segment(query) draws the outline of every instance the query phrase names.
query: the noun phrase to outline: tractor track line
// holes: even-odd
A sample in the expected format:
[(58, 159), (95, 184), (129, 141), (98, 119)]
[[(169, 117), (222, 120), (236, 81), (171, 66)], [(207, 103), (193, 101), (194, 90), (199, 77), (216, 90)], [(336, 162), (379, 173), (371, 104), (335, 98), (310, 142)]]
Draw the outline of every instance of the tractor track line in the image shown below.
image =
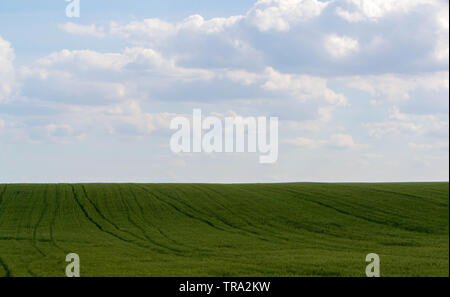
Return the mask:
[[(52, 217), (50, 221), (49, 228), (50, 240), (53, 246), (65, 253), (68, 254), (69, 252), (60, 247), (57, 243), (54, 237), (54, 228), (56, 223), (56, 219), (58, 212), (60, 208), (60, 199), (61, 199), (58, 195), (58, 188), (62, 186), (59, 185), (56, 185), (55, 193), (56, 192), (55, 198), (56, 204)], [(66, 191), (64, 191), (64, 196), (66, 193)]]
[(129, 190), (135, 202), (138, 207), (139, 211), (144, 222), (147, 226), (155, 228), (160, 234), (170, 242), (177, 245), (183, 246), (185, 244), (180, 243), (169, 237), (157, 226), (154, 224), (153, 224), (148, 220), (146, 215), (145, 214), (144, 209), (140, 202), (138, 200), (136, 194), (133, 190), (133, 187), (131, 186), (130, 185)]
[(5, 269), (5, 277), (10, 277), (12, 276), (11, 271), (5, 262), (0, 258), (0, 265), (3, 269), (4, 271)]
[[(319, 231), (317, 228), (315, 229), (310, 226), (303, 224), (301, 224), (301, 229), (302, 229), (313, 234), (325, 234), (338, 238), (342, 238), (342, 237), (332, 233), (328, 232)], [(251, 194), (255, 195), (255, 193), (251, 191), (240, 186), (239, 188), (241, 192), (242, 191), (248, 192)], [(279, 191), (273, 190), (269, 188), (265, 188), (266, 191), (273, 192), (279, 194)], [(268, 226), (272, 226), (274, 228), (278, 228), (280, 227), (272, 224), (268, 224)], [(291, 241), (292, 240), (282, 237), (281, 238), (287, 241)], [(280, 238), (280, 236), (272, 235), (274, 237), (280, 239)], [(272, 231), (271, 234), (277, 234)], [(309, 202), (309, 200), (305, 200), (305, 202)], [(282, 216), (281, 219), (285, 219)], [(299, 224), (301, 223), (297, 222), (295, 223)], [(313, 203), (310, 204), (314, 205)], [(262, 194), (257, 194), (260, 195)]]
[[(16, 227), (15, 235), (14, 240), (19, 242), (21, 237), (19, 236), (21, 223), (24, 221), (25, 216), (25, 212), (22, 212), (20, 216), (19, 222)], [(36, 199), (32, 199), (35, 193), (35, 191), (31, 191), (31, 196), (30, 194), (29, 200), (32, 200), (32, 205), (30, 210), (28, 213), (28, 217), (31, 217), (32, 212), (36, 204)], [(31, 243), (31, 246), (38, 251), (38, 253), (42, 255), (42, 251), (40, 251), (37, 247), (33, 245), (33, 241), (28, 236), (24, 235), (23, 237), (28, 243)], [(30, 270), (29, 266), (33, 261), (33, 260), (26, 264), (26, 266), (27, 272), (32, 276), (36, 276), (36, 274)], [(19, 191), (15, 191), (13, 201), (15, 201), (21, 192)], [(31, 226), (31, 222), (30, 220), (30, 224)]]
[[(145, 229), (133, 220), (131, 214), (130, 215), (130, 210), (131, 208), (129, 204), (123, 196), (122, 189), (119, 187), (118, 191), (121, 199), (123, 203), (127, 210), (127, 218), (129, 222), (139, 230), (140, 230), (143, 235), (147, 241), (156, 246), (163, 249), (166, 249), (172, 252), (177, 254), (181, 254), (183, 252), (180, 250), (178, 250), (164, 245), (154, 240), (147, 235)], [(167, 254), (166, 250), (162, 250), (161, 253)]]
[(82, 185), (83, 192), (85, 196), (85, 197), (88, 201), (94, 208), (101, 218), (103, 219), (110, 224), (118, 231), (123, 232), (137, 239), (141, 240), (146, 241), (146, 239), (140, 236), (139, 236), (134, 233), (122, 228), (116, 224), (111, 220), (106, 217), (101, 211), (97, 205), (88, 197), (87, 191), (84, 185)]
[(80, 202), (74, 186), (72, 185), (71, 185), (74, 198), (76, 202), (82, 211), (85, 217), (100, 230), (100, 231), (110, 235), (126, 243), (133, 245), (135, 245), (142, 248), (147, 249), (148, 247), (147, 245), (143, 245), (139, 243), (132, 241), (126, 239), (114, 233), (107, 230), (106, 230), (89, 215), (84, 206)]
[[(227, 230), (221, 228), (214, 225), (214, 224), (207, 220), (200, 217), (195, 216), (187, 212), (183, 211), (178, 207), (172, 203), (168, 201), (166, 201), (145, 187), (140, 186), (142, 189), (161, 202), (168, 205), (174, 209), (178, 212), (190, 218), (201, 222), (208, 225), (213, 228), (220, 231), (227, 232)], [(158, 191), (158, 192), (166, 197), (170, 198), (165, 193)]]
[[(1, 193), (0, 194), (0, 208), (3, 201), (3, 198), (5, 194), (8, 187), (7, 183), (5, 186), (4, 184), (4, 187)], [(1, 207), (0, 209), (1, 211)]]
[(287, 188), (284, 190), (297, 195), (302, 195), (301, 197), (306, 201), (319, 205), (326, 208), (331, 209), (341, 214), (356, 218), (362, 220), (372, 223), (397, 228), (408, 231), (428, 234), (430, 233), (428, 230), (424, 229), (416, 229), (405, 226), (403, 226), (399, 224), (391, 223), (362, 216), (353, 214), (352, 213), (335, 207), (319, 201), (314, 201), (310, 199), (305, 198), (305, 193), (301, 193)]
[[(199, 214), (196, 216), (194, 215), (182, 210), (168, 201), (164, 201), (171, 206), (176, 210), (181, 213), (193, 219), (195, 219), (207, 224), (213, 228), (223, 232), (231, 233), (232, 234), (237, 234), (231, 230), (237, 231), (243, 232), (237, 228), (218, 217), (213, 217), (218, 219), (222, 223), (226, 226), (232, 230), (219, 227), (208, 220), (198, 215), (201, 215), (205, 217), (210, 218), (211, 216), (202, 211), (195, 209), (185, 202), (181, 200), (179, 195), (177, 193), (178, 199), (163, 192), (159, 190), (154, 190), (159, 192), (159, 193), (173, 201), (180, 203), (186, 207), (194, 213)], [(255, 237), (262, 241), (269, 242), (269, 240), (263, 237)], [(157, 197), (161, 200), (155, 193), (151, 192), (155, 197)]]
[[(253, 236), (261, 240), (266, 241), (268, 240), (263, 236), (268, 232), (273, 234), (271, 236), (281, 240), (290, 241), (289, 239), (282, 236), (269, 230), (259, 227), (259, 228), (252, 224), (248, 220), (237, 215), (232, 211), (221, 203), (217, 202), (217, 200), (199, 186), (197, 185), (190, 185), (193, 187), (198, 189), (201, 193), (205, 195), (221, 207), (230, 213), (234, 216), (246, 222), (249, 226), (262, 231), (266, 233), (261, 233), (236, 226), (231, 223), (227, 222), (219, 217), (217, 218), (221, 221), (232, 228), (244, 233), (244, 234)], [(213, 191), (213, 190), (208, 188), (206, 189), (212, 192), (218, 194), (224, 198), (227, 197), (217, 191)]]
[[(41, 223), (43, 218), (45, 215), (48, 206), (47, 199), (46, 195), (47, 196), (49, 185), (46, 185), (45, 188), (43, 196), (44, 200), (44, 205), (40, 214), (37, 222), (34, 226), (33, 230), (32, 245), (41, 255), (41, 258), (43, 258), (47, 255), (37, 246), (38, 241), (37, 238), (37, 231)], [(27, 271), (33, 276), (37, 276), (37, 274), (32, 271), (30, 267), (31, 264), (37, 260), (33, 260), (27, 264)]]
[(47, 194), (49, 185), (46, 185), (44, 192), (43, 199), (44, 197), (44, 205), (40, 214), (37, 222), (34, 227), (33, 231), (32, 244), (41, 254), (44, 258), (46, 256), (45, 254), (41, 249), (37, 247), (37, 231), (42, 221), (48, 207), (47, 198)]

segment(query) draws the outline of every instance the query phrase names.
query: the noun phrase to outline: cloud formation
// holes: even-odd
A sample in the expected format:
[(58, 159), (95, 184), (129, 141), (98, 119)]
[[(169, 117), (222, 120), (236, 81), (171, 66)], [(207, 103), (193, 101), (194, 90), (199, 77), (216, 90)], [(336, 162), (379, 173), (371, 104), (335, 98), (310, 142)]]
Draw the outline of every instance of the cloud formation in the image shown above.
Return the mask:
[(259, 30), (264, 32), (269, 31), (289, 31), (292, 25), (301, 24), (321, 15), (322, 11), (327, 7), (330, 2), (323, 2), (315, 0), (258, 0), (249, 12), (248, 12), (246, 17), (248, 22), (259, 29)]
[(331, 56), (335, 58), (343, 58), (348, 56), (359, 51), (359, 41), (346, 36), (339, 36), (335, 34), (332, 34), (325, 37), (324, 41), (324, 45), (326, 49)]
[(14, 90), (15, 80), (15, 76), (14, 78), (15, 73), (14, 66), (13, 62), (15, 58), (14, 50), (9, 42), (5, 40), (0, 36), (0, 105), (2, 101), (7, 101), (12, 95)]
[(425, 4), (434, 4), (436, 0), (395, 0), (397, 1), (389, 0), (346, 0), (348, 9), (346, 8), (338, 7), (335, 12), (341, 17), (350, 22), (356, 22), (367, 21), (376, 22), (385, 17), (394, 14), (404, 14)]
[[(114, 151), (123, 158), (123, 167), (132, 157), (149, 162), (143, 170), (158, 168), (158, 173), (175, 179), (178, 163), (191, 172), (194, 180), (213, 158), (224, 177), (237, 171), (247, 172), (269, 182), (275, 176), (280, 180), (329, 177), (330, 172), (342, 172), (342, 177), (371, 178), (372, 168), (378, 165), (380, 177), (387, 168), (398, 168), (394, 175), (399, 179), (425, 175), (431, 178), (448, 176), (442, 165), (448, 158), (448, 94), (449, 90), (448, 1), (432, 0), (329, 0), (256, 0), (250, 9), (231, 15), (203, 16), (197, 13), (179, 19), (162, 16), (147, 18), (134, 17), (118, 19), (103, 15), (96, 23), (85, 23), (83, 19), (60, 24), (51, 23), (52, 28), (58, 28), (47, 48), (38, 51), (31, 46), (25, 49), (0, 37), (0, 138), (4, 144), (0, 149), (52, 144), (57, 152), (62, 144), (75, 156), (83, 158), (72, 146), (83, 143), (82, 150), (91, 161), (99, 157), (91, 147)], [(278, 116), (280, 120), (280, 164), (266, 171), (252, 165), (247, 157), (226, 156), (190, 157), (193, 161), (173, 156), (167, 148), (170, 119), (177, 115), (191, 113), (193, 108), (202, 108), (205, 114), (238, 114), (244, 116)], [(413, 163), (428, 164), (430, 171), (425, 173), (418, 167), (412, 169)], [(31, 50), (37, 59), (21, 56)]]

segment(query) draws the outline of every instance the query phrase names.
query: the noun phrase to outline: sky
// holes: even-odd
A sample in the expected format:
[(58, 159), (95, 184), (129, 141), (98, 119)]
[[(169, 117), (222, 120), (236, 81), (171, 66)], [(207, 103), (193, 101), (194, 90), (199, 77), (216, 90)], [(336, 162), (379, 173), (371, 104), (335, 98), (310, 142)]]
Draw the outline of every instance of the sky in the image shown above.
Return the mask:
[[(172, 0), (158, 1), (80, 0), (80, 18), (69, 18), (66, 14), (67, 1), (62, 0), (0, 0), (0, 183), (75, 182), (181, 182), (233, 183), (250, 182), (350, 182), (449, 181), (449, 2), (444, 0), (219, 0)], [(174, 131), (169, 129), (171, 120), (176, 117), (192, 115), (193, 109), (201, 109), (204, 116), (279, 117), (279, 155), (276, 164), (259, 164), (257, 153), (173, 153), (168, 146)]]

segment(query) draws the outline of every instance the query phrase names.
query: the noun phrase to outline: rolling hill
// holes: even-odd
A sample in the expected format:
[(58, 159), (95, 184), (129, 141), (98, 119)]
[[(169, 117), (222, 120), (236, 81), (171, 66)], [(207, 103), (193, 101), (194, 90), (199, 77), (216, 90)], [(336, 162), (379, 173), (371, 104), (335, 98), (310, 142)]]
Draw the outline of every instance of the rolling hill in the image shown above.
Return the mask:
[(381, 276), (449, 276), (449, 183), (343, 184), (323, 184), (307, 183), (226, 185), (204, 184), (86, 184), (0, 185), (0, 276), (65, 276), (65, 258), (68, 253), (80, 254), (82, 276), (365, 276), (365, 255), (376, 252), (381, 258)]

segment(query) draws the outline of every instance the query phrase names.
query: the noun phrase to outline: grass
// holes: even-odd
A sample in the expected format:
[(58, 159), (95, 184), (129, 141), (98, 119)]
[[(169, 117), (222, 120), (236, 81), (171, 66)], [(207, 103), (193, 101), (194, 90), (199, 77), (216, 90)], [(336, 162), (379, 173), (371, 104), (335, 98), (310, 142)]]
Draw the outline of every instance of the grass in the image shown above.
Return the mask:
[(380, 255), (382, 276), (449, 276), (449, 183), (341, 184), (272, 184), (248, 185), (116, 184), (0, 185), (0, 276), (65, 276), (65, 256), (72, 252), (80, 254), (82, 276), (365, 276), (365, 256), (372, 252)]

